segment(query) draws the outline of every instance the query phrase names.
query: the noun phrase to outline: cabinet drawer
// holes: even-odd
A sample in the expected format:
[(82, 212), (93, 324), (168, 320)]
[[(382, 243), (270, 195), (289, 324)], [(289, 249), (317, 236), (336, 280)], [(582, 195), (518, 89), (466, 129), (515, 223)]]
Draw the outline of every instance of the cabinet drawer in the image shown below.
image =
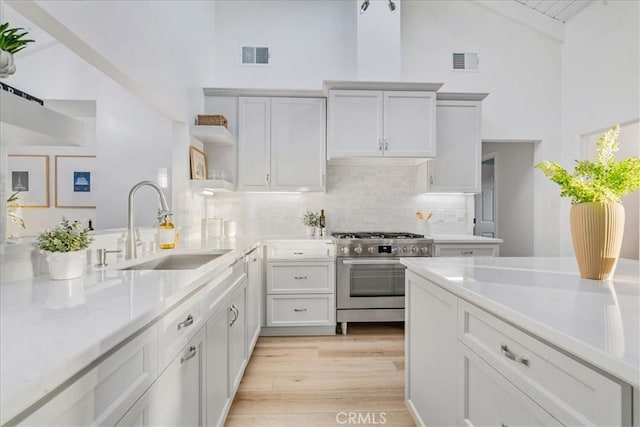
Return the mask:
[(159, 321), (160, 347), (160, 370), (162, 371), (169, 363), (187, 343), (193, 336), (203, 323), (204, 320), (201, 314), (201, 306), (202, 292), (198, 292), (172, 310)]
[(102, 425), (114, 425), (126, 412), (155, 380), (158, 374), (158, 328), (154, 325), (112, 354), (49, 401), (26, 419), (20, 425), (57, 425), (61, 426)]
[(331, 262), (327, 263), (319, 263), (301, 262), (273, 262), (268, 264), (267, 269), (267, 293), (272, 294), (287, 293), (291, 294), (306, 293), (334, 293), (335, 273), (335, 263)]
[(322, 294), (320, 295), (267, 295), (267, 326), (329, 326), (335, 324), (335, 296), (332, 294)]
[(558, 426), (563, 425), (501, 375), (467, 347), (459, 341), (458, 346), (459, 369), (458, 406), (460, 425), (475, 426)]
[(311, 259), (327, 259), (335, 256), (335, 246), (333, 243), (325, 242), (311, 244), (281, 245), (273, 244), (267, 246), (267, 258), (269, 261), (274, 260), (288, 260)]
[(595, 424), (600, 425), (628, 425), (631, 421), (631, 391), (630, 386), (615, 381), (486, 312), (464, 301), (459, 300), (459, 339), (524, 392), (564, 424), (573, 425)]
[(481, 256), (498, 256), (498, 246), (489, 245), (459, 246), (435, 245), (435, 257), (458, 257)]

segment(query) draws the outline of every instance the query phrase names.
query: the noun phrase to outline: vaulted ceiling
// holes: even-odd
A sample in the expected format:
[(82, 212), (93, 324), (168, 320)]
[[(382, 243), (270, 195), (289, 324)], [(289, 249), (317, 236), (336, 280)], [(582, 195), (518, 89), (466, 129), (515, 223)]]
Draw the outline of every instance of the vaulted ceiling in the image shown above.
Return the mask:
[(549, 17), (561, 22), (566, 22), (579, 13), (583, 9), (591, 4), (593, 0), (515, 0), (519, 3)]

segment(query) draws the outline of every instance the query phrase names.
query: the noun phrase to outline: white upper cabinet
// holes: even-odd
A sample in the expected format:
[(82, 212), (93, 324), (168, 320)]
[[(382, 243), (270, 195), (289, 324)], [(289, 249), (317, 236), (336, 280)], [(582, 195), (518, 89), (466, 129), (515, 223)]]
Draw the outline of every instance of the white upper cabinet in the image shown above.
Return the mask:
[(250, 191), (268, 190), (270, 177), (270, 144), (271, 122), (271, 105), (270, 98), (260, 97), (239, 98), (239, 150), (238, 154), (239, 162), (239, 176), (238, 189)]
[(326, 138), (325, 130), (326, 126), (326, 100), (317, 98), (272, 98), (271, 103), (271, 190), (278, 191), (296, 189), (311, 191), (324, 189), (326, 162), (325, 150)]
[(436, 155), (435, 143), (436, 129), (435, 113), (436, 97), (435, 92), (425, 91), (380, 91), (358, 90), (329, 90), (328, 146), (327, 150), (328, 158), (339, 157), (432, 157)]
[(436, 106), (435, 102), (436, 94), (432, 92), (384, 91), (384, 155), (392, 157), (436, 157)]
[(379, 156), (383, 155), (382, 148), (383, 126), (383, 96), (381, 91), (349, 90), (330, 91), (329, 98), (328, 142), (327, 153), (329, 158), (334, 157)]
[(326, 140), (326, 101), (322, 98), (291, 98), (239, 97), (239, 189), (247, 191), (324, 191), (326, 164), (325, 146)]
[(437, 121), (436, 131), (437, 137), (437, 156), (430, 161), (418, 166), (416, 188), (419, 193), (425, 192), (456, 193), (479, 193), (481, 189), (481, 159), (482, 155), (481, 142), (481, 101), (487, 94), (438, 94), (436, 111)]

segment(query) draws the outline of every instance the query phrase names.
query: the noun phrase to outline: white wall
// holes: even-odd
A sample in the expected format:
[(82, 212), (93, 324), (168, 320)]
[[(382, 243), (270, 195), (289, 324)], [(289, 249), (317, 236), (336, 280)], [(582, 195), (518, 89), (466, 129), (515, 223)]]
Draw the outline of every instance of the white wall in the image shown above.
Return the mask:
[[(469, 1), (417, 1), (403, 0), (401, 10), (402, 81), (444, 82), (443, 91), (490, 92), (483, 104), (483, 139), (534, 139), (543, 140), (535, 154), (538, 161), (559, 152), (560, 136), (560, 46), (558, 41), (486, 8)], [(322, 80), (355, 78), (357, 49), (357, 12), (353, 1), (307, 2), (239, 2), (219, 1), (216, 8), (216, 85), (234, 87), (318, 88)], [(559, 226), (556, 213), (561, 207), (550, 203), (552, 187), (545, 187), (543, 177), (535, 176), (535, 182), (545, 190), (536, 193), (534, 232), (536, 236), (535, 249), (537, 254), (558, 254), (558, 247), (554, 242)], [(267, 43), (274, 47), (274, 66), (265, 68), (239, 66), (239, 50), (243, 43)], [(480, 72), (451, 72), (451, 53), (460, 50), (480, 53)], [(298, 64), (284, 63), (282, 58), (297, 58), (304, 54), (304, 60)], [(383, 2), (376, 2), (370, 7), (387, 10)]]
[[(330, 1), (276, 0), (245, 1), (241, 0), (217, 0), (214, 25), (215, 33), (215, 69), (210, 87), (284, 88), (293, 89), (320, 89), (323, 80), (354, 80), (356, 76), (356, 9), (353, 1), (335, 0)], [(271, 57), (269, 66), (255, 66), (241, 65), (241, 48), (245, 46), (266, 46), (270, 48)]]
[(533, 216), (534, 172), (533, 168), (534, 156), (534, 148), (532, 143), (485, 143), (481, 144), (483, 154), (495, 154), (495, 186), (497, 229), (496, 237), (503, 239), (500, 249), (500, 256), (532, 256), (534, 247)]
[[(82, 148), (8, 148), (9, 152), (24, 152), (50, 154), (52, 159), (55, 154), (96, 154), (98, 161), (95, 186), (98, 196), (94, 221), (95, 227), (100, 229), (126, 226), (128, 190), (137, 182), (143, 180), (156, 180), (158, 168), (163, 167), (171, 170), (172, 160), (172, 141), (171, 122), (132, 94), (92, 67), (63, 45), (54, 42), (30, 51), (26, 50), (17, 59), (17, 73), (5, 79), (6, 83), (43, 99), (65, 99), (92, 100), (96, 102), (95, 143)], [(137, 197), (137, 224), (148, 226), (156, 222), (157, 195), (148, 190), (141, 190)], [(26, 215), (37, 222), (29, 224), (31, 232), (39, 232), (42, 227), (48, 227), (59, 222), (61, 212), (51, 208), (49, 217)], [(81, 209), (76, 209), (68, 214), (75, 218), (88, 218), (91, 213)], [(13, 13), (11, 8), (4, 5), (5, 17)]]
[[(562, 47), (562, 109), (563, 127), (562, 131), (563, 151), (561, 156), (556, 155), (549, 159), (560, 161), (566, 167), (572, 167), (574, 159), (582, 158), (582, 140), (585, 135), (610, 128), (613, 124), (637, 121), (640, 117), (640, 1), (596, 1), (567, 23), (566, 41)], [(562, 200), (563, 209), (560, 242), (564, 254), (572, 254), (569, 221), (569, 198)], [(557, 186), (554, 190), (557, 197)]]
[[(488, 92), (489, 96), (483, 101), (482, 140), (542, 140), (535, 153), (536, 162), (554, 155), (560, 151), (560, 46), (558, 41), (482, 6), (466, 1), (403, 1), (402, 17), (403, 67), (403, 80), (444, 82), (441, 91), (465, 92)], [(551, 201), (551, 187), (546, 185), (542, 176), (534, 175), (534, 186), (537, 190), (534, 196), (534, 251), (536, 255), (554, 255), (559, 253), (555, 238), (559, 228), (558, 216), (559, 204)], [(452, 71), (452, 54), (454, 52), (478, 52), (480, 61), (478, 72)]]
[(93, 0), (88, 2), (80, 1), (37, 1), (41, 6), (116, 66), (135, 82), (141, 91), (148, 91), (184, 122), (192, 123), (195, 114), (201, 111), (203, 97), (202, 88), (213, 82), (214, 68), (213, 39), (213, 23), (215, 19), (214, 2), (189, 0), (175, 1), (148, 0), (142, 1), (125, 1)]

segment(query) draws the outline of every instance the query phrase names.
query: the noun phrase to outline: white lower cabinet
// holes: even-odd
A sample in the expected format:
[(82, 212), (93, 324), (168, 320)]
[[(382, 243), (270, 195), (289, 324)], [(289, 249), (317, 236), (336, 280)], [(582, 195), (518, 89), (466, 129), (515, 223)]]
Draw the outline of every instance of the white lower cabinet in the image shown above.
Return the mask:
[(206, 389), (205, 385), (206, 371), (206, 338), (205, 329), (201, 328), (173, 360), (152, 386), (128, 412), (117, 425), (122, 426), (201, 426), (206, 424)]
[(457, 350), (456, 324), (457, 314), (457, 297), (436, 286), (425, 286), (424, 279), (410, 272), (406, 272), (406, 297), (407, 305), (405, 313), (406, 356), (405, 381), (407, 403), (420, 418), (420, 422), (425, 425), (456, 425), (456, 402), (457, 396), (455, 379), (457, 371), (455, 354)]
[(206, 380), (207, 386), (207, 425), (212, 426), (220, 426), (224, 424), (224, 419), (231, 402), (231, 397), (229, 391), (229, 370), (228, 337), (229, 335), (228, 308), (226, 304), (219, 307), (206, 323), (207, 343), (207, 376)]
[(563, 425), (496, 371), (483, 360), (464, 345), (459, 343), (459, 383), (458, 416), (462, 421), (461, 425), (472, 426), (500, 426), (504, 427), (525, 426), (556, 426)]
[(240, 383), (247, 360), (246, 337), (246, 278), (232, 294), (228, 310), (229, 338), (229, 389), (234, 391), (232, 396)]
[(407, 299), (405, 331), (406, 337), (406, 396), (408, 407), (419, 425), (482, 425), (509, 426), (532, 425), (540, 426), (573, 425), (632, 425), (632, 389), (630, 385), (610, 377), (489, 313), (408, 270), (406, 275)]
[(248, 254), (246, 261), (247, 263), (247, 315), (246, 319), (247, 323), (247, 349), (253, 348), (260, 334), (261, 328), (263, 324), (264, 299), (263, 278), (263, 263), (262, 248), (258, 248)]
[(158, 376), (158, 325), (153, 325), (88, 371), (67, 388), (58, 394), (19, 424), (24, 425), (40, 426), (45, 425), (73, 426), (92, 425), (114, 425), (136, 401)]
[(316, 241), (274, 241), (267, 244), (266, 253), (266, 326), (262, 333), (268, 335), (323, 334), (335, 334), (336, 317), (335, 284), (335, 245), (326, 241)]

